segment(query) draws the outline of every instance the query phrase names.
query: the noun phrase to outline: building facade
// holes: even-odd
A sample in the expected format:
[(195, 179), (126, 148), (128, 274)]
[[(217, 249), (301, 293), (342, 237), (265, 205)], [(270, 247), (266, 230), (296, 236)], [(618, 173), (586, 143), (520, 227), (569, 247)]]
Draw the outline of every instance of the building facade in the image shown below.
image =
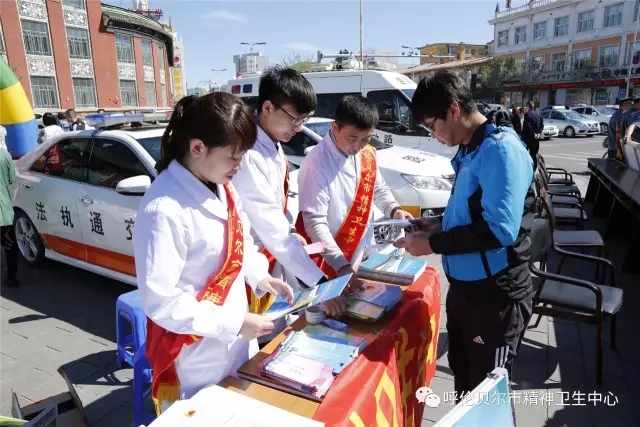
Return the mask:
[(243, 53), (238, 55), (234, 55), (233, 60), (236, 67), (236, 75), (255, 73), (262, 72), (268, 66), (269, 62), (269, 56), (263, 56), (261, 52), (252, 52), (250, 53)]
[(534, 100), (539, 106), (554, 105), (571, 105), (576, 103), (599, 104), (612, 104), (616, 98), (626, 95), (628, 76), (633, 94), (640, 94), (640, 39), (637, 35), (639, 0), (624, 1), (538, 0), (519, 7), (502, 11), (496, 9), (495, 17), (488, 22), (494, 26), (493, 56), (501, 58), (514, 58), (518, 64), (518, 71), (503, 84), (507, 97), (521, 101)]
[(423, 46), (419, 50), (421, 55), (451, 56), (447, 58), (428, 58), (422, 57), (420, 59), (420, 65), (429, 64), (443, 64), (447, 62), (457, 61), (461, 61), (478, 58), (486, 57), (488, 54), (488, 48), (486, 44), (447, 43), (436, 43)]
[(171, 93), (169, 68), (173, 63), (173, 40), (171, 34), (158, 21), (130, 10), (86, 0), (1, 0), (0, 7), (2, 54), (20, 80), (36, 112), (57, 111), (73, 108), (79, 111), (94, 111), (98, 108), (109, 110), (131, 109), (137, 107), (161, 107), (170, 105)]

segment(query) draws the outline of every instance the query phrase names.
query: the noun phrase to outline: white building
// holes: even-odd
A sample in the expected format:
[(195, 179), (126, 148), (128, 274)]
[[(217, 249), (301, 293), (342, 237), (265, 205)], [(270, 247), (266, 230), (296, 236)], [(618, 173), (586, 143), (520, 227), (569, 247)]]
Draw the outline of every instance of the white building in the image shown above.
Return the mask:
[[(538, 101), (540, 106), (555, 104), (563, 105), (578, 102), (591, 102), (600, 104), (613, 103), (616, 97), (624, 95), (631, 53), (640, 50), (640, 36), (635, 50), (632, 48), (637, 22), (639, 0), (616, 1), (608, 0), (538, 0), (519, 7), (501, 11), (497, 8), (494, 18), (488, 22), (494, 26), (494, 41), (490, 49), (495, 57), (510, 57), (523, 61), (538, 74), (534, 81), (519, 81), (510, 86), (516, 98), (526, 102), (528, 94)], [(631, 64), (632, 84), (638, 76), (637, 82), (640, 90), (640, 65)]]
[(250, 53), (243, 53), (238, 55), (234, 55), (233, 60), (236, 66), (236, 74), (242, 74), (262, 72), (266, 68), (269, 63), (269, 56), (263, 56), (261, 52), (252, 52)]

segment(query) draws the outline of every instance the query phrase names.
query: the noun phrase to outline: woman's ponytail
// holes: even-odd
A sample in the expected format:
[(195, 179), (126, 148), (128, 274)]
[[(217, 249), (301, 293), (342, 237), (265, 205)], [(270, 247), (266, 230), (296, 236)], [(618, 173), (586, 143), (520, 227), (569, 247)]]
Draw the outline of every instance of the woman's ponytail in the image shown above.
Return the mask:
[(160, 173), (168, 167), (172, 160), (182, 158), (188, 149), (188, 144), (179, 136), (174, 139), (174, 135), (183, 133), (182, 126), (182, 119), (185, 110), (189, 108), (198, 97), (194, 95), (189, 95), (181, 99), (176, 105), (161, 140), (161, 155), (155, 166), (158, 173)]

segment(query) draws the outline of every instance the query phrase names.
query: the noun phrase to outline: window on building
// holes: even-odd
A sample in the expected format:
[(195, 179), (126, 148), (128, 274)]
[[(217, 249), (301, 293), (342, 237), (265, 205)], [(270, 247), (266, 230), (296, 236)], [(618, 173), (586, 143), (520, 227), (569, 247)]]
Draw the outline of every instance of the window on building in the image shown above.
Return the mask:
[(142, 47), (143, 65), (149, 66), (153, 66), (154, 65), (153, 56), (153, 44), (150, 40), (144, 39), (142, 41)]
[(5, 47), (3, 37), (1, 33), (0, 34), (0, 54), (5, 54)]
[(620, 26), (622, 23), (622, 15), (623, 11), (624, 3), (618, 3), (618, 4), (607, 6), (605, 7), (604, 22), (604, 28), (609, 27)]
[(26, 54), (49, 56), (52, 55), (51, 45), (48, 26), (46, 23), (23, 20), (21, 20), (22, 25), (23, 39)]
[(167, 96), (166, 84), (161, 84), (161, 100), (162, 104), (161, 107), (168, 107)]
[(473, 48), (471, 50), (471, 55), (476, 55), (476, 50), (477, 49)]
[(116, 39), (117, 61), (121, 63), (135, 63), (133, 47), (132, 41), (132, 37), (128, 35), (122, 34), (115, 34)]
[(509, 32), (508, 30), (503, 30), (505, 31), (500, 31), (498, 34), (498, 46), (508, 46)]
[(633, 46), (633, 42), (627, 43), (627, 50), (626, 54), (625, 65), (627, 65), (631, 63), (635, 65), (640, 64), (640, 41), (637, 41), (634, 50)]
[(543, 72), (545, 67), (545, 55), (539, 55), (533, 57), (532, 66), (533, 70), (536, 71)]
[(520, 26), (515, 29), (515, 44), (519, 44), (524, 43), (526, 42), (526, 38), (527, 28), (526, 26)]
[(540, 40), (546, 37), (546, 33), (547, 23), (545, 22), (538, 22), (540, 23), (535, 23), (533, 28), (534, 28), (533, 40)]
[(578, 20), (577, 31), (578, 33), (583, 32), (591, 31), (594, 29), (594, 25), (595, 11), (590, 9), (589, 11), (585, 11), (578, 14)]
[(93, 78), (72, 78), (75, 100), (76, 107), (97, 107), (95, 84)]
[(551, 71), (564, 71), (566, 68), (566, 63), (567, 53), (565, 52), (563, 53), (557, 53), (552, 55), (551, 64)]
[(85, 9), (85, 0), (62, 0), (62, 4), (66, 6), (72, 7), (80, 9)]
[(563, 18), (559, 18), (555, 19), (554, 32), (554, 37), (559, 37), (568, 35), (569, 29), (569, 17), (561, 17)]
[(70, 58), (79, 59), (91, 59), (91, 49), (88, 31), (85, 29), (73, 28), (67, 27), (66, 29), (68, 44)]
[(122, 105), (128, 107), (134, 106), (138, 106), (138, 102), (136, 86), (136, 82), (132, 80), (119, 80), (120, 88), (120, 94)]
[(159, 68), (160, 70), (164, 70), (165, 68), (166, 57), (165, 56), (165, 51), (164, 46), (160, 45), (158, 45), (159, 54), (160, 64)]
[(155, 107), (157, 103), (156, 99), (156, 95), (155, 82), (145, 82), (145, 95), (147, 103), (146, 105), (150, 107)]
[(58, 96), (56, 82), (54, 77), (32, 76), (30, 78), (30, 82), (33, 100), (33, 106), (36, 108), (59, 108)]
[(640, 11), (640, 0), (636, 0), (634, 10), (634, 17), (633, 22), (636, 22), (638, 18), (638, 15)]
[(573, 53), (573, 66), (576, 70), (588, 68), (591, 64), (591, 59), (592, 49), (583, 49), (581, 50), (575, 50)]
[(448, 54), (451, 55), (457, 55), (458, 51), (457, 46), (449, 46), (448, 49)]
[(610, 46), (603, 46), (599, 48), (599, 60), (598, 62), (600, 67), (607, 68), (612, 68), (617, 66), (618, 62), (618, 58), (619, 46), (617, 45), (612, 45)]

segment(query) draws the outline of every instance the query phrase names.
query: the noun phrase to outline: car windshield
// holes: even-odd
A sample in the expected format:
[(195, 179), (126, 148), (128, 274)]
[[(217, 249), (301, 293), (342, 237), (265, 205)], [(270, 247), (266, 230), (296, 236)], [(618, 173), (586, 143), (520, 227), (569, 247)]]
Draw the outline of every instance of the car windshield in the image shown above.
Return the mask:
[(138, 143), (150, 154), (153, 159), (157, 161), (160, 159), (161, 151), (161, 136), (152, 137), (137, 139)]
[(597, 107), (596, 109), (600, 114), (607, 115), (613, 115), (613, 114), (616, 110), (615, 108), (609, 107)]
[(413, 89), (405, 89), (401, 91), (408, 96), (409, 100), (411, 101), (415, 92), (415, 90)]
[[(320, 137), (324, 138), (330, 130), (332, 122), (320, 122), (318, 123), (307, 123), (306, 126), (308, 128), (319, 135)], [(385, 149), (390, 147), (389, 145), (384, 143), (377, 138), (373, 137), (370, 143), (376, 150), (380, 150)]]
[(566, 111), (562, 113), (569, 119), (578, 120), (584, 119), (584, 116), (574, 111)]

